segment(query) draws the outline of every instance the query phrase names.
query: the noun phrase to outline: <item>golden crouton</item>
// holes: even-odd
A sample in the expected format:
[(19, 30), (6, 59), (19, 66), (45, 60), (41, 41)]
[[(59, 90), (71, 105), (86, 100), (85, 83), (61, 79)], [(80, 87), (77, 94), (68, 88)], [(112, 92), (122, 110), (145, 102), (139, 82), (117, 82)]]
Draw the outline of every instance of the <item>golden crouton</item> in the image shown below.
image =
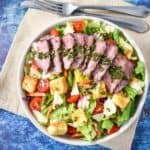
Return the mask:
[(22, 88), (26, 91), (30, 93), (34, 92), (36, 89), (36, 87), (38, 80), (34, 78), (29, 76), (25, 76), (22, 83)]
[(49, 135), (53, 135), (57, 136), (58, 135), (62, 135), (66, 134), (68, 129), (67, 128), (67, 123), (63, 121), (59, 122), (54, 122), (50, 123), (50, 124), (47, 129), (47, 130), (49, 134)]
[(71, 117), (74, 122), (74, 126), (79, 126), (86, 122), (87, 122), (87, 118), (83, 110), (84, 109), (77, 109), (72, 115)]
[(128, 104), (130, 100), (130, 98), (124, 95), (123, 92), (119, 92), (121, 93), (114, 94), (113, 98), (112, 96), (112, 100), (118, 107), (122, 108), (125, 108)]
[(56, 92), (60, 94), (66, 93), (68, 89), (68, 87), (65, 77), (61, 77), (56, 79), (55, 79), (51, 81), (50, 80), (50, 84), (51, 94), (54, 94)]
[(92, 92), (94, 100), (95, 99), (102, 98), (107, 96), (107, 92), (106, 87), (104, 81), (100, 81), (97, 85), (93, 90)]

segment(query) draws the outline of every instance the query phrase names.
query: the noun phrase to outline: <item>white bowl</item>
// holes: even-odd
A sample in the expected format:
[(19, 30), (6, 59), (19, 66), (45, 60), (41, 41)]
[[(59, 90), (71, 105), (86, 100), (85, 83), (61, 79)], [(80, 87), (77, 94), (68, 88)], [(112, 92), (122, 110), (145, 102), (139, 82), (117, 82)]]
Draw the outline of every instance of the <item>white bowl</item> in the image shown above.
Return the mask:
[(63, 19), (58, 19), (60, 20), (54, 23), (43, 31), (41, 31), (41, 34), (36, 37), (33, 41), (37, 39), (47, 31), (51, 28), (57, 25), (65, 23), (71, 21), (81, 19), (85, 19), (98, 20), (106, 23), (118, 29), (123, 32), (123, 33), (136, 50), (140, 60), (144, 62), (145, 66), (145, 89), (143, 94), (140, 99), (137, 109), (133, 117), (131, 117), (129, 121), (124, 124), (120, 129), (119, 131), (111, 135), (109, 135), (103, 138), (95, 140), (96, 141), (89, 142), (78, 139), (69, 139), (65, 137), (60, 137), (52, 136), (48, 135), (48, 134), (45, 128), (40, 125), (36, 120), (33, 115), (30, 111), (29, 109), (26, 101), (22, 100), (22, 98), (24, 95), (24, 93), (21, 87), (21, 83), (23, 76), (23, 68), (26, 54), (29, 49), (31, 45), (31, 43), (28, 47), (25, 51), (25, 52), (20, 59), (20, 62), (17, 74), (17, 87), (19, 98), (22, 104), (25, 111), (26, 115), (37, 128), (42, 132), (49, 137), (58, 141), (64, 143), (75, 145), (87, 145), (102, 144), (105, 142), (110, 140), (118, 136), (128, 129), (139, 116), (142, 110), (144, 103), (145, 102), (148, 89), (148, 70), (146, 65), (145, 60), (141, 51), (137, 45), (132, 38), (128, 35), (126, 33), (123, 29), (116, 25), (106, 20), (88, 16), (79, 16), (75, 17), (70, 17)]

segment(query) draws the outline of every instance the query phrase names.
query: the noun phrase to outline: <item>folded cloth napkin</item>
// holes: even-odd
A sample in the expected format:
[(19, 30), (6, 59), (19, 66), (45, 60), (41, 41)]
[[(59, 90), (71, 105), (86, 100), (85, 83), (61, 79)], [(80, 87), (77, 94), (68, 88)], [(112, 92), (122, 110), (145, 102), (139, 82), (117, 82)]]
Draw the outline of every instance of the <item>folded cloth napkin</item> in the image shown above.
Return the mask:
[(125, 1), (138, 5), (142, 5), (146, 7), (150, 8), (150, 0), (125, 0)]

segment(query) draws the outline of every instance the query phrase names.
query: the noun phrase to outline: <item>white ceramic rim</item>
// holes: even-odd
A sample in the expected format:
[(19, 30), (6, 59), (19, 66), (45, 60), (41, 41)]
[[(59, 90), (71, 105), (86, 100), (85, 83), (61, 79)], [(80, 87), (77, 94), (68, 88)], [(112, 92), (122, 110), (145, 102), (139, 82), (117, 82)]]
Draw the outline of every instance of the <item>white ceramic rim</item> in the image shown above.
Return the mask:
[(45, 128), (40, 125), (33, 116), (33, 115), (28, 108), (27, 104), (26, 102), (22, 100), (23, 95), (24, 95), (21, 87), (21, 83), (23, 75), (23, 71), (24, 59), (27, 52), (30, 47), (32, 42), (30, 44), (23, 54), (21, 58), (20, 57), (20, 62), (17, 74), (17, 89), (19, 97), (21, 104), (23, 104), (23, 109), (24, 109), (27, 116), (35, 126), (37, 128), (46, 135), (51, 138), (57, 141), (68, 144), (75, 145), (89, 145), (102, 144), (105, 142), (107, 142), (112, 139), (118, 136), (127, 130), (135, 121), (139, 117), (143, 107), (144, 103), (145, 102), (148, 90), (148, 83), (149, 85), (148, 76), (148, 71), (146, 63), (143, 55), (140, 49), (132, 38), (121, 28), (113, 23), (110, 22), (103, 19), (98, 18), (89, 16), (72, 16), (74, 17), (69, 17), (61, 19), (60, 19), (49, 26), (43, 31), (32, 40), (33, 41), (37, 39), (44, 33), (49, 29), (57, 25), (65, 23), (71, 21), (81, 19), (85, 19), (98, 20), (106, 23), (118, 29), (123, 32), (123, 33), (133, 46), (137, 52), (138, 55), (141, 61), (143, 61), (145, 65), (145, 90), (141, 98), (136, 111), (133, 117), (131, 117), (129, 121), (122, 126), (119, 131), (111, 135), (109, 135), (105, 137), (91, 142), (85, 141), (78, 139), (70, 139), (63, 137), (49, 136)]

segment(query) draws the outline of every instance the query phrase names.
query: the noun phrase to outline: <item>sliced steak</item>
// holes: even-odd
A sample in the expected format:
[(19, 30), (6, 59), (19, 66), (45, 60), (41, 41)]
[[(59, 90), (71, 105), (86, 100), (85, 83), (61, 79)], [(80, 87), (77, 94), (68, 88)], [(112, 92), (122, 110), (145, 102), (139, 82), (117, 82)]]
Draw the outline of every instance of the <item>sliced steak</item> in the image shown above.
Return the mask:
[(105, 41), (98, 40), (97, 42), (96, 40), (95, 47), (95, 48), (92, 54), (92, 57), (89, 62), (86, 69), (84, 71), (84, 75), (90, 75), (92, 72), (96, 67), (100, 59), (100, 56), (104, 55), (106, 49), (106, 45)]
[(64, 47), (63, 56), (63, 60), (64, 68), (67, 70), (70, 68), (73, 61), (73, 49), (75, 42), (73, 36), (70, 34), (66, 34), (68, 35), (64, 35), (62, 38), (63, 43)]
[(53, 59), (54, 69), (54, 73), (56, 73), (57, 74), (62, 72), (62, 64), (60, 54), (61, 41), (60, 37), (54, 37), (50, 39), (50, 42), (52, 46), (52, 53), (54, 54)]
[(125, 74), (127, 78), (127, 79), (124, 79), (119, 82), (121, 83), (119, 83), (114, 91), (116, 93), (120, 91), (128, 84), (128, 78), (132, 75), (134, 68), (134, 64), (124, 56), (122, 55), (117, 55), (117, 56), (114, 63), (115, 63), (117, 67), (118, 66), (122, 67), (122, 69)]
[(49, 52), (49, 44), (47, 40), (39, 40), (41, 41), (34, 42), (32, 45), (33, 48), (36, 52), (35, 62), (40, 69), (46, 72), (47, 72), (49, 68), (51, 65), (50, 57)]
[(50, 57), (44, 58), (46, 59), (41, 59), (37, 57), (34, 58), (36, 59), (34, 59), (36, 64), (39, 68), (45, 72), (47, 72), (50, 66)]
[(90, 55), (92, 51), (92, 47), (94, 43), (94, 36), (92, 35), (86, 35), (84, 36), (85, 42), (85, 55), (84, 53), (85, 57), (84, 55), (84, 61), (81, 67), (82, 72), (85, 68), (86, 69), (88, 62), (90, 58)]
[(109, 71), (105, 74), (103, 80), (104, 78), (105, 83), (107, 88), (110, 93), (117, 92), (118, 92), (124, 88), (127, 84), (128, 83), (128, 79), (131, 75), (133, 71), (134, 68), (134, 64), (125, 57), (125, 56), (118, 54), (115, 59), (113, 64), (116, 66), (121, 67), (121, 69), (127, 79), (122, 78), (118, 79), (112, 79), (111, 74), (110, 75)]
[(32, 45), (33, 49), (37, 52), (40, 53), (44, 53), (49, 52), (49, 44), (47, 40), (39, 40), (41, 41), (34, 42)]
[(84, 37), (85, 35), (81, 33), (74, 33), (73, 36), (75, 40), (76, 48), (74, 50), (74, 61), (72, 65), (72, 67), (73, 69), (78, 68), (80, 67), (84, 60), (84, 43), (85, 45)]
[(104, 75), (108, 69), (113, 60), (116, 56), (118, 51), (118, 49), (116, 45), (110, 44), (112, 45), (107, 45), (107, 49), (104, 58), (103, 56), (100, 62), (97, 66), (94, 72), (93, 73), (94, 80), (97, 81), (101, 80)]

